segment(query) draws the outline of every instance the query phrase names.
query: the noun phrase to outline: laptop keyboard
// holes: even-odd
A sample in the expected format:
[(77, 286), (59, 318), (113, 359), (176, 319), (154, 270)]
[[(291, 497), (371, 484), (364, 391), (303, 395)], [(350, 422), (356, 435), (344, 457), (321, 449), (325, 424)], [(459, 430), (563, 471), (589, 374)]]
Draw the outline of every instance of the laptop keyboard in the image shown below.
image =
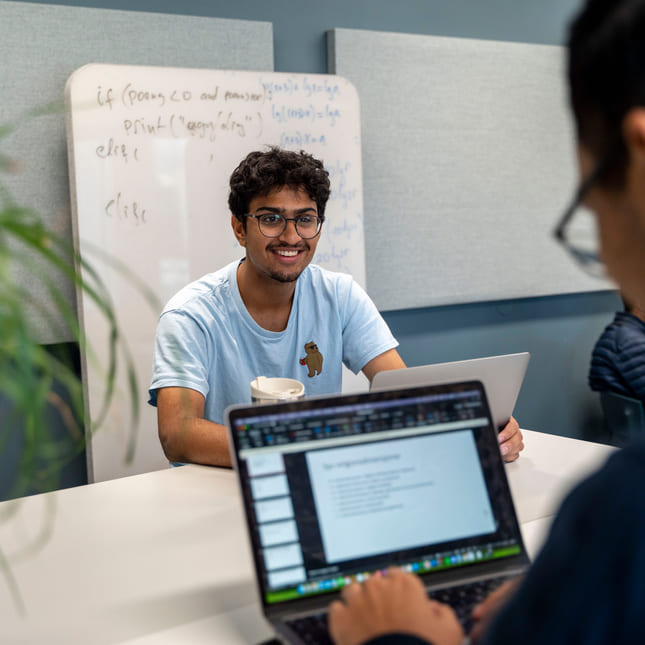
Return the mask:
[(322, 613), (305, 617), (292, 621), (288, 621), (287, 625), (298, 635), (302, 642), (308, 645), (333, 645), (327, 629), (327, 613)]
[[(501, 576), (494, 578), (430, 592), (429, 597), (440, 602), (450, 605), (455, 611), (467, 635), (472, 627), (471, 615), (472, 609), (497, 588), (513, 576)], [(308, 645), (331, 645), (332, 642), (327, 629), (327, 617), (325, 613), (300, 618), (286, 623), (298, 635), (302, 642)]]
[(485, 599), (489, 594), (514, 576), (501, 576), (497, 577), (449, 588), (439, 590), (429, 593), (429, 597), (439, 602), (450, 605), (454, 609), (458, 619), (464, 629), (465, 633), (469, 633), (473, 625), (471, 614), (474, 607)]

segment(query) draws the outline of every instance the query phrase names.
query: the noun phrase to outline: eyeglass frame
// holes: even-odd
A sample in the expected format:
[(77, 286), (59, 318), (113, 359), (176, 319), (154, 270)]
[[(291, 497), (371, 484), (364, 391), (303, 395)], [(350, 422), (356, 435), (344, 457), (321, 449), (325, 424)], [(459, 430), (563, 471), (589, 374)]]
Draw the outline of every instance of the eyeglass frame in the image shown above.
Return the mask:
[[(293, 221), (296, 232), (302, 239), (313, 239), (318, 236), (321, 230), (324, 219), (317, 214), (315, 215), (306, 215), (304, 214), (298, 217), (294, 217), (290, 218), (286, 217), (280, 213), (268, 212), (267, 213), (255, 214), (245, 214), (245, 217), (251, 217), (257, 220), (260, 233), (264, 236), (270, 239), (274, 239), (283, 234), (287, 227), (289, 221)], [(260, 219), (265, 216), (269, 216), (270, 215), (278, 216), (283, 219), (284, 224), (282, 229), (277, 235), (267, 235), (262, 229)], [(309, 237), (306, 237), (302, 235), (298, 227), (298, 220), (302, 217), (315, 217), (317, 221), (317, 229), (315, 234)]]
[(553, 232), (554, 236), (583, 268), (588, 268), (598, 265), (602, 265), (602, 261), (597, 252), (586, 251), (576, 247), (566, 236), (566, 230), (573, 217), (593, 187), (608, 171), (615, 162), (620, 149), (616, 144), (610, 152), (600, 159), (587, 177), (580, 182), (569, 205), (565, 210)]

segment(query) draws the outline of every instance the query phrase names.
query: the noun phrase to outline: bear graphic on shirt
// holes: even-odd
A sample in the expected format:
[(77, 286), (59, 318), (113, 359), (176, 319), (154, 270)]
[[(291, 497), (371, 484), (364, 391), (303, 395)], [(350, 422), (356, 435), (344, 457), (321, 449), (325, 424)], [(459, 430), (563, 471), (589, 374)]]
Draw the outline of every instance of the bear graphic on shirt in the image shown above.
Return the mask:
[(311, 377), (315, 376), (316, 374), (320, 375), (322, 371), (323, 357), (315, 343), (312, 341), (305, 344), (304, 347), (306, 353), (305, 357), (300, 359), (301, 365), (306, 365), (308, 368), (308, 376)]

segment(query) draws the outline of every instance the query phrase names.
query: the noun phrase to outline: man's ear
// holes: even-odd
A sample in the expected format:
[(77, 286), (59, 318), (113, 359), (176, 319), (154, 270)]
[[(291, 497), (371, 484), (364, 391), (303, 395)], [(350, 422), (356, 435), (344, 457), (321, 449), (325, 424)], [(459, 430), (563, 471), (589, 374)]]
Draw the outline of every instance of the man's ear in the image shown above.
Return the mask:
[(645, 107), (635, 107), (628, 111), (623, 120), (622, 128), (625, 141), (628, 149), (630, 162), (641, 168), (645, 168)]
[(246, 247), (246, 232), (244, 228), (243, 222), (238, 219), (235, 215), (232, 215), (231, 220), (231, 224), (236, 238), (241, 247)]

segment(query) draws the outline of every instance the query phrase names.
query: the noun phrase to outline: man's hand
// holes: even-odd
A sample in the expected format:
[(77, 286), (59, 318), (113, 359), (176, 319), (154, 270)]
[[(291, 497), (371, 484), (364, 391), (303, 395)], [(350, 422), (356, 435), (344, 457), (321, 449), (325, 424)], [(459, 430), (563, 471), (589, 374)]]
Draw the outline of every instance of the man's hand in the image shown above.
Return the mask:
[(332, 638), (337, 645), (359, 645), (372, 638), (389, 633), (402, 633), (414, 635), (425, 639), (436, 645), (459, 645), (463, 638), (463, 631), (451, 607), (428, 599), (421, 580), (415, 575), (396, 569), (389, 569), (385, 575), (374, 575), (362, 584), (353, 584), (343, 589), (340, 600), (335, 601), (329, 606), (329, 628)]
[(498, 438), (502, 455), (505, 462), (511, 462), (516, 460), (519, 456), (520, 451), (524, 450), (523, 437), (518, 423), (512, 416), (509, 421), (503, 429), (498, 433)]
[(515, 592), (522, 580), (521, 576), (508, 581), (493, 592), (481, 603), (474, 608), (472, 613), (472, 617), (474, 624), (469, 635), (471, 642), (476, 643), (482, 636), (494, 618), (500, 610), (509, 600)]

